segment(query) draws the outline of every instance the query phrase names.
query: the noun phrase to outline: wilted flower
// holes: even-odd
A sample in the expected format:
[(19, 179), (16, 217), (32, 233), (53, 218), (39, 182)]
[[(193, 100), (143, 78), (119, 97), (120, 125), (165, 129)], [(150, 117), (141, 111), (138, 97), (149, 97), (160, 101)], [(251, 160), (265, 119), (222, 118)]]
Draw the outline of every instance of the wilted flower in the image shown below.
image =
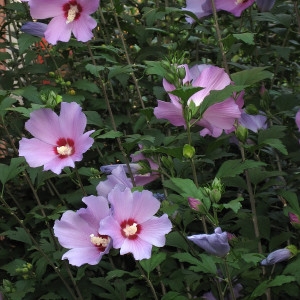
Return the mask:
[[(232, 13), (234, 16), (239, 17), (243, 11), (253, 4), (255, 0), (215, 0), (215, 4), (216, 8), (217, 11), (222, 10)], [(187, 0), (186, 3), (187, 7), (182, 9), (185, 10), (193, 12), (198, 18), (200, 18), (210, 15), (213, 11), (212, 9), (211, 0)], [(193, 23), (194, 19), (187, 17), (186, 19), (188, 23)]]
[(275, 0), (256, 0), (257, 5), (258, 9), (262, 12), (265, 12), (271, 10), (275, 3)]
[(133, 192), (128, 188), (122, 191), (115, 187), (107, 196), (112, 208), (112, 215), (105, 218), (100, 222), (100, 233), (111, 236), (113, 240), (113, 248), (120, 248), (120, 255), (132, 253), (135, 259), (138, 260), (147, 259), (151, 257), (152, 245), (159, 247), (163, 247), (165, 244), (165, 235), (171, 231), (172, 225), (166, 214), (159, 217), (152, 216), (159, 210), (160, 202), (154, 197), (152, 193), (146, 190), (139, 192), (137, 191)]
[[(232, 83), (228, 75), (222, 68), (208, 65), (196, 65), (189, 69), (187, 65), (184, 65), (186, 72), (186, 76), (182, 81), (183, 85), (188, 83), (195, 87), (201, 87), (202, 89), (191, 96), (187, 103), (188, 106), (191, 102), (194, 102), (195, 106), (200, 106), (206, 96), (208, 96), (212, 90), (221, 90)], [(209, 135), (216, 137), (220, 136), (224, 130), (231, 130), (236, 119), (240, 118), (241, 114), (240, 108), (233, 97), (231, 97), (223, 101), (212, 105), (207, 108), (202, 117), (196, 124), (205, 128), (199, 132), (202, 136)], [(154, 115), (159, 119), (167, 119), (172, 124), (176, 126), (186, 126), (185, 122), (182, 105), (179, 98), (169, 93), (176, 89), (176, 87), (165, 79), (163, 81), (163, 85), (165, 89), (169, 94), (171, 102), (167, 102), (158, 100), (158, 105), (154, 110)], [(242, 98), (236, 101), (243, 102)]]
[(29, 3), (31, 16), (35, 19), (42, 19), (53, 18), (48, 25), (45, 35), (46, 40), (51, 44), (55, 44), (59, 41), (68, 42), (70, 39), (72, 31), (78, 41), (86, 42), (93, 37), (92, 30), (96, 27), (97, 23), (90, 15), (96, 11), (99, 6), (100, 0), (57, 0), (53, 1), (45, 0), (30, 0)]
[(207, 253), (215, 255), (220, 257), (224, 257), (230, 250), (230, 245), (229, 247), (227, 232), (222, 232), (221, 228), (217, 227), (215, 230), (215, 233), (211, 234), (203, 234), (188, 236), (187, 238), (206, 251)]
[(39, 22), (25, 22), (20, 29), (22, 31), (28, 34), (29, 34), (40, 37), (44, 37), (45, 32), (47, 28), (47, 24), (46, 24)]
[(64, 167), (75, 167), (75, 161), (81, 161), (83, 157), (83, 153), (87, 151), (93, 144), (93, 140), (90, 135), (94, 130), (83, 133), (86, 126), (87, 119), (79, 105), (74, 102), (71, 103), (61, 102), (61, 111), (59, 116), (50, 109), (46, 108), (40, 109), (35, 111), (30, 114), (30, 118), (25, 124), (25, 128), (35, 137), (31, 139), (22, 138), (19, 143), (19, 155), (24, 156), (30, 167), (44, 166), (44, 170), (50, 170), (59, 175)]
[(289, 259), (294, 256), (297, 252), (297, 250), (295, 246), (291, 245), (285, 248), (276, 250), (270, 253), (267, 257), (267, 258), (261, 261), (261, 265), (265, 265), (264, 266), (268, 265), (272, 265)]
[(63, 256), (62, 259), (68, 259), (71, 264), (77, 266), (87, 263), (93, 265), (98, 264), (103, 255), (109, 252), (112, 243), (110, 237), (99, 233), (99, 224), (102, 219), (108, 216), (110, 211), (108, 205), (107, 199), (103, 197), (89, 196), (90, 197), (85, 197), (81, 200), (87, 205), (87, 208), (82, 208), (75, 212), (68, 210), (62, 216), (60, 220), (56, 220), (54, 226), (54, 233), (62, 246), (71, 250), (67, 251)]

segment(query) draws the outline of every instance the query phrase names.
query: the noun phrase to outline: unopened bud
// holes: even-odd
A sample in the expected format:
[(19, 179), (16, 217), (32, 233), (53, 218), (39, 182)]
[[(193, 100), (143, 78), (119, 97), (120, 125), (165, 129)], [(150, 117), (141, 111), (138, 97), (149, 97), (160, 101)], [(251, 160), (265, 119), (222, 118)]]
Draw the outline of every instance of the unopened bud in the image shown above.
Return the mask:
[(250, 104), (245, 107), (245, 112), (250, 115), (256, 115), (260, 112), (259, 111), (255, 105), (254, 104)]
[(236, 136), (239, 141), (243, 143), (246, 142), (246, 141), (248, 137), (248, 129), (240, 125), (238, 125), (235, 131)]
[(297, 229), (300, 229), (300, 221), (299, 216), (291, 212), (289, 212), (289, 216), (290, 222), (293, 227)]
[(179, 79), (183, 80), (186, 76), (186, 71), (184, 67), (181, 67), (177, 69), (177, 71)]
[(185, 158), (189, 158), (190, 159), (194, 157), (195, 153), (195, 148), (192, 146), (188, 144), (185, 144), (183, 148), (183, 155)]

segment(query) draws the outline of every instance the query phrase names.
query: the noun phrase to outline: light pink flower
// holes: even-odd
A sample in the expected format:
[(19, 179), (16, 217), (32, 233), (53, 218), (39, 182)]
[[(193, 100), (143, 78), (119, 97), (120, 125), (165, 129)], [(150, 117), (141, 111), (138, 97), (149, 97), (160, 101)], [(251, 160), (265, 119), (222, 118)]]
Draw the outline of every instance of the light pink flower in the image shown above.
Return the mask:
[(93, 144), (93, 139), (89, 136), (94, 130), (83, 133), (85, 129), (87, 120), (80, 106), (74, 102), (71, 103), (61, 102), (61, 111), (59, 116), (50, 109), (46, 108), (40, 109), (35, 111), (30, 114), (30, 118), (25, 124), (25, 128), (35, 137), (31, 139), (22, 138), (19, 143), (19, 155), (24, 156), (30, 167), (35, 167), (44, 166), (44, 170), (50, 170), (59, 175), (64, 167), (75, 167), (75, 161), (81, 161), (83, 157), (83, 153), (87, 151)]
[[(212, 90), (221, 90), (232, 83), (227, 73), (221, 68), (208, 65), (196, 65), (190, 69), (185, 64), (186, 76), (183, 80), (182, 84), (190, 83), (194, 87), (202, 87), (203, 89), (191, 96), (187, 103), (188, 105), (193, 101), (196, 106), (200, 106), (206, 96), (208, 96)], [(231, 130), (236, 119), (240, 118), (241, 114), (240, 106), (233, 97), (231, 97), (221, 102), (211, 105), (204, 113), (201, 120), (196, 123), (204, 128), (206, 128), (199, 133), (203, 136), (207, 134), (217, 137), (221, 135), (224, 130)], [(176, 126), (185, 126), (185, 121), (183, 115), (183, 109), (179, 98), (169, 93), (177, 88), (168, 82), (164, 78), (163, 85), (165, 89), (169, 94), (171, 102), (165, 102), (158, 99), (158, 105), (154, 110), (154, 115), (159, 119), (167, 119), (172, 124)], [(243, 93), (242, 92), (238, 98), (242, 98)], [(238, 99), (237, 102), (243, 102), (242, 99)]]
[[(222, 10), (232, 13), (235, 17), (240, 17), (243, 11), (253, 4), (256, 0), (215, 0), (215, 4), (216, 8), (217, 11)], [(200, 19), (213, 13), (211, 2), (211, 0), (187, 0), (186, 3), (186, 8), (182, 8), (184, 10), (192, 12)], [(188, 23), (192, 23), (196, 20), (190, 17), (187, 17), (186, 19)]]
[(155, 198), (151, 192), (145, 190), (141, 192), (137, 191), (133, 192), (128, 188), (122, 191), (116, 188), (108, 194), (108, 198), (112, 208), (112, 215), (105, 218), (100, 222), (100, 233), (106, 235), (111, 236), (113, 240), (113, 248), (120, 248), (120, 255), (132, 253), (135, 259), (138, 260), (147, 259), (151, 257), (152, 245), (159, 247), (163, 247), (165, 244), (165, 235), (171, 231), (172, 225), (166, 214), (160, 217), (153, 216), (158, 210), (160, 206), (160, 202)]
[(62, 259), (68, 259), (71, 265), (80, 266), (86, 263), (92, 265), (98, 264), (103, 255), (108, 253), (112, 244), (111, 238), (108, 236), (99, 234), (100, 221), (109, 215), (110, 211), (107, 200), (103, 197), (89, 196), (90, 197), (85, 197), (81, 200), (87, 205), (87, 208), (81, 208), (76, 212), (68, 210), (62, 216), (60, 220), (56, 220), (54, 226), (54, 234), (58, 239), (60, 244), (65, 248), (71, 249), (63, 255)]
[(45, 35), (46, 40), (51, 44), (55, 44), (59, 41), (68, 42), (70, 39), (72, 31), (78, 41), (86, 42), (93, 37), (92, 29), (96, 28), (97, 22), (90, 15), (98, 9), (100, 0), (30, 0), (29, 3), (31, 16), (35, 19), (42, 19), (53, 18), (48, 25)]
[(299, 131), (300, 131), (300, 110), (296, 113), (295, 120), (295, 121)]

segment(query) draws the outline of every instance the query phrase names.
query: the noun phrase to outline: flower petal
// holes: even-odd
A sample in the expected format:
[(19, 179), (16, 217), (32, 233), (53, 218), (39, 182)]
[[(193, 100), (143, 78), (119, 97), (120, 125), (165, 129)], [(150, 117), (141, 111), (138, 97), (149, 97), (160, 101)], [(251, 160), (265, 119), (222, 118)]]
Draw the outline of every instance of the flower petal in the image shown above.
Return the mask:
[(151, 257), (152, 245), (149, 243), (139, 238), (135, 239), (136, 240), (125, 239), (124, 242), (121, 247), (120, 252), (121, 255), (129, 253), (132, 253), (136, 261), (137, 260), (148, 259)]
[(77, 1), (83, 8), (84, 13), (88, 14), (92, 14), (93, 13), (98, 9), (100, 2), (100, 0), (77, 0)]
[(113, 247), (117, 249), (121, 248), (122, 244), (123, 244), (125, 239), (122, 235), (121, 233), (121, 229), (120, 225), (112, 216), (108, 216), (100, 221), (100, 226), (99, 233), (102, 235), (107, 235), (111, 237), (113, 241)]
[(46, 0), (30, 0), (29, 2), (30, 8), (30, 12), (33, 19), (44, 19), (54, 17), (59, 15), (63, 15), (63, 11), (62, 6), (67, 2), (69, 1), (65, 0), (50, 0), (52, 1)]
[(86, 42), (92, 39), (93, 37), (92, 29), (94, 29), (97, 25), (97, 21), (90, 16), (85, 14), (82, 14), (79, 19), (73, 22), (72, 23), (72, 31), (74, 35), (78, 41)]
[(70, 40), (71, 36), (72, 23), (66, 24), (66, 19), (64, 15), (60, 15), (53, 18), (48, 25), (47, 29), (45, 32), (45, 39), (50, 43), (54, 45), (59, 41), (67, 42)]

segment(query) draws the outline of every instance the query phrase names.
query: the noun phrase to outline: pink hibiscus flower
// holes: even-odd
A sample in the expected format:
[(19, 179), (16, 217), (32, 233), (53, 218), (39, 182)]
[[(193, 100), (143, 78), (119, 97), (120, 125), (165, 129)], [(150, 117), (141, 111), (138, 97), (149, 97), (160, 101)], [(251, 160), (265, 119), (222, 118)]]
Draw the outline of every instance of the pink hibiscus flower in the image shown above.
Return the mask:
[(35, 137), (31, 139), (22, 138), (19, 143), (19, 155), (24, 156), (30, 167), (35, 167), (44, 166), (44, 170), (50, 170), (59, 175), (64, 167), (75, 167), (75, 161), (81, 161), (83, 157), (83, 153), (87, 151), (93, 144), (93, 139), (89, 136), (94, 130), (83, 133), (86, 126), (87, 119), (79, 105), (74, 102), (71, 103), (61, 102), (61, 111), (59, 116), (50, 109), (46, 108), (40, 109), (35, 111), (30, 114), (30, 118), (25, 124), (25, 128)]
[(48, 25), (45, 35), (46, 40), (51, 44), (55, 44), (59, 41), (68, 42), (70, 39), (72, 31), (78, 41), (86, 42), (94, 37), (92, 31), (97, 25), (97, 22), (90, 15), (98, 9), (100, 0), (29, 0), (31, 17), (35, 19), (42, 19), (53, 18)]
[(99, 224), (101, 220), (109, 215), (110, 211), (107, 200), (103, 197), (89, 196), (90, 197), (85, 197), (81, 200), (87, 205), (87, 208), (81, 208), (76, 212), (68, 210), (62, 216), (60, 220), (56, 220), (54, 226), (54, 233), (62, 246), (71, 250), (67, 251), (63, 256), (62, 259), (68, 259), (71, 265), (80, 266), (86, 263), (93, 265), (98, 264), (103, 255), (108, 253), (112, 244), (111, 238), (108, 236), (99, 234)]
[[(215, 0), (215, 4), (216, 8), (217, 11), (222, 10), (232, 13), (235, 17), (240, 17), (242, 12), (250, 6), (256, 1), (254, 0)], [(211, 0), (187, 0), (186, 3), (187, 7), (182, 10), (186, 10), (194, 13), (199, 19), (208, 15), (212, 14), (212, 9)], [(193, 23), (194, 19), (190, 17), (187, 17), (186, 19), (188, 23)]]
[(100, 233), (106, 235), (111, 236), (113, 240), (113, 248), (120, 248), (120, 255), (132, 253), (135, 259), (138, 260), (147, 259), (151, 257), (152, 245), (159, 247), (163, 247), (165, 244), (165, 235), (171, 231), (172, 225), (166, 214), (160, 217), (153, 216), (158, 210), (160, 206), (160, 202), (155, 198), (151, 192), (145, 190), (141, 192), (137, 191), (133, 192), (128, 188), (122, 191), (116, 188), (108, 194), (108, 198), (112, 208), (112, 214), (100, 221)]
[[(190, 83), (193, 87), (202, 87), (203, 89), (191, 96), (188, 101), (188, 105), (192, 100), (196, 106), (200, 106), (206, 96), (208, 96), (211, 90), (222, 90), (231, 83), (230, 77), (228, 75), (222, 68), (208, 65), (196, 65), (190, 69), (185, 64), (186, 76), (183, 80), (182, 84)], [(206, 129), (199, 132), (203, 136), (208, 134), (214, 137), (220, 136), (224, 130), (231, 130), (236, 119), (240, 118), (241, 114), (240, 103), (238, 102), (243, 102), (241, 93), (236, 103), (235, 99), (231, 97), (222, 102), (211, 105), (204, 113), (201, 119), (196, 123)], [(183, 110), (179, 98), (169, 93), (169, 96), (172, 102), (167, 102), (158, 100), (158, 105), (154, 110), (154, 115), (159, 119), (167, 119), (172, 124), (176, 126), (185, 126), (185, 121), (183, 115)], [(176, 87), (168, 82), (164, 78), (163, 85), (166, 91), (169, 92), (176, 89)]]

